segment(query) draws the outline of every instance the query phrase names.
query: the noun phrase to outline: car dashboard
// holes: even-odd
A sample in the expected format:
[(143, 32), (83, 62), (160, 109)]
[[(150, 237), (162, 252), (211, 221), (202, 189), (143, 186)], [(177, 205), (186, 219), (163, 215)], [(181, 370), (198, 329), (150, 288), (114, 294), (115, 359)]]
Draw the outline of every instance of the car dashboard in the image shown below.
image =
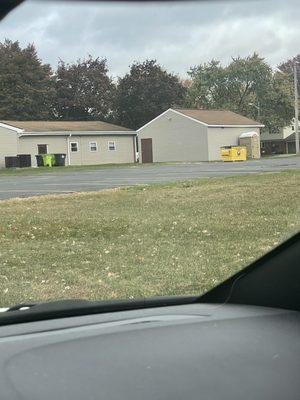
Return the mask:
[(11, 400), (72, 399), (120, 399), (124, 400), (177, 399), (257, 399), (298, 399), (300, 391), (299, 373), (300, 369), (300, 312), (263, 307), (227, 304), (198, 304), (183, 305), (116, 312), (31, 322), (0, 327), (0, 377), (1, 399)]

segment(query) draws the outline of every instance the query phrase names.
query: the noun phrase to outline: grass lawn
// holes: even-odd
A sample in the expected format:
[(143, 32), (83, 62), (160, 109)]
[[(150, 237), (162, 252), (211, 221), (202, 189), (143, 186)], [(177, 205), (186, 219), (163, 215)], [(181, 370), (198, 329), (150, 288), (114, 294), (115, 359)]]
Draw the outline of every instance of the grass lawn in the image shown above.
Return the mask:
[(202, 293), (263, 254), (300, 228), (300, 172), (295, 170), (279, 173), (205, 179), (190, 182), (162, 185), (138, 186), (126, 189), (97, 192), (4, 201), (0, 202), (0, 306), (29, 301), (37, 301), (64, 298), (80, 298), (97, 299), (139, 297), (157, 295)]

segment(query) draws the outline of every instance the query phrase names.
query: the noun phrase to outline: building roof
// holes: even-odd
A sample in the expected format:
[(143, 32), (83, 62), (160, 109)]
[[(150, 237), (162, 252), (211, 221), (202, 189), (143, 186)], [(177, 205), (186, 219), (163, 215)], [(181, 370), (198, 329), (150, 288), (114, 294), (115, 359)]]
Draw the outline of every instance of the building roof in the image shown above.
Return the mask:
[[(295, 132), (291, 134), (284, 139), (283, 140), (287, 141), (291, 141), (295, 142), (296, 138), (296, 136)], [(300, 137), (299, 140), (300, 142)]]
[[(281, 137), (275, 138), (277, 137), (267, 138), (263, 138), (262, 137), (261, 142), (271, 142), (275, 141), (288, 142), (295, 142), (296, 138), (295, 132), (293, 133), (292, 133), (286, 137), (285, 138)], [(300, 143), (300, 139), (299, 137), (299, 141)]]
[(227, 110), (215, 110), (193, 109), (173, 109), (177, 112), (194, 119), (205, 124), (213, 126), (224, 126), (228, 125), (233, 126), (251, 126), (261, 127), (265, 126), (261, 123), (231, 111)]
[(126, 128), (116, 125), (100, 121), (22, 121), (2, 120), (0, 123), (24, 130), (26, 132), (67, 132), (65, 131), (72, 132), (96, 131), (98, 132), (131, 131), (130, 129)]

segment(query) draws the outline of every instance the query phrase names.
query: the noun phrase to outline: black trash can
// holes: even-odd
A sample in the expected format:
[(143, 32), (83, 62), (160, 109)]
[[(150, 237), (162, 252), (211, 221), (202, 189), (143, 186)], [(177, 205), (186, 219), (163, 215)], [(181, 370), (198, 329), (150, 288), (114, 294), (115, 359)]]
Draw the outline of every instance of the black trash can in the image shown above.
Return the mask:
[(65, 166), (66, 156), (66, 154), (62, 153), (56, 153), (55, 155), (54, 153), (55, 158), (55, 162), (54, 166)]
[(44, 166), (43, 160), (43, 156), (41, 154), (39, 155), (34, 156), (36, 157), (37, 167), (40, 167)]
[(8, 168), (15, 168), (19, 167), (19, 160), (18, 156), (9, 156), (5, 157), (5, 167)]
[(29, 154), (19, 154), (18, 156), (19, 160), (19, 164), (20, 168), (29, 167), (31, 167), (31, 155)]

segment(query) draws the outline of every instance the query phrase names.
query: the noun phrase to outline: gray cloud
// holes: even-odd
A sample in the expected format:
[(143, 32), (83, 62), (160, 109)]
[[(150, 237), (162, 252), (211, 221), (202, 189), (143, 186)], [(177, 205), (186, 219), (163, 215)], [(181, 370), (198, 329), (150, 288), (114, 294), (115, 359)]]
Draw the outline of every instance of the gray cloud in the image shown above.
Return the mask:
[(0, 25), (0, 41), (7, 37), (13, 40), (19, 40), (22, 45), (34, 42), (43, 61), (51, 64), (55, 68), (59, 58), (69, 62), (85, 57), (89, 54), (107, 58), (111, 74), (115, 76), (124, 74), (132, 62), (154, 57), (168, 70), (184, 75), (190, 66), (216, 58), (225, 63), (229, 62), (232, 56), (245, 56), (256, 51), (274, 66), (299, 52), (298, 39), (300, 35), (300, 26), (296, 23), (300, 16), (298, 1), (292, 0), (278, 1), (239, 1), (176, 3), (109, 3), (67, 3), (31, 1), (26, 2), (6, 17)]

